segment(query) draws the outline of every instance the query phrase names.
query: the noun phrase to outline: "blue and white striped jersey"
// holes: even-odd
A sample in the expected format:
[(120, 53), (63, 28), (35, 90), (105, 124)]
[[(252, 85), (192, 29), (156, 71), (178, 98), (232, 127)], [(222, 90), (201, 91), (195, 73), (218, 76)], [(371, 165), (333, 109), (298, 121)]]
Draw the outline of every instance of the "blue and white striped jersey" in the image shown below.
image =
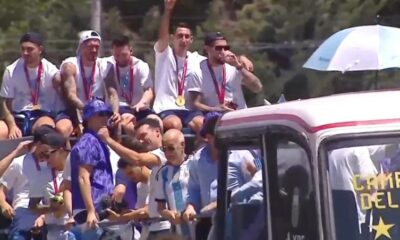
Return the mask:
[[(185, 160), (180, 166), (176, 166), (168, 165), (168, 163), (161, 168), (158, 173), (156, 178), (157, 182), (155, 194), (155, 200), (159, 202), (161, 201), (167, 203), (168, 209), (173, 210), (177, 212), (183, 212), (186, 208), (188, 193), (189, 169), (188, 165), (189, 165), (191, 160)], [(187, 237), (193, 236), (194, 232), (194, 227), (187, 224), (176, 225), (177, 233)]]

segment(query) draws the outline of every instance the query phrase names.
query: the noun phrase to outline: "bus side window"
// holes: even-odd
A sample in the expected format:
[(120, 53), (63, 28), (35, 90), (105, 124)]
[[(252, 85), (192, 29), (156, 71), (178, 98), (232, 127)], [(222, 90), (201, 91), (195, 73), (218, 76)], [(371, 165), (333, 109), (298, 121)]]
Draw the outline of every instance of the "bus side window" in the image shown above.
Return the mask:
[(262, 173), (263, 159), (261, 155), (261, 151), (257, 148), (249, 147), (250, 148), (230, 149), (228, 153), (228, 191), (230, 194), (230, 205), (228, 211), (227, 231), (228, 239), (237, 240), (250, 240), (267, 239), (266, 237), (265, 208), (263, 192), (263, 177)]
[(279, 202), (272, 205), (279, 206), (275, 211), (272, 217), (276, 227), (274, 236), (278, 239), (300, 239), (304, 240), (311, 239), (317, 239), (316, 234), (317, 230), (315, 220), (317, 217), (315, 211), (314, 189), (311, 171), (310, 160), (302, 147), (293, 142), (279, 142), (277, 146), (276, 159), (276, 169), (269, 169), (269, 171), (278, 171), (270, 176), (277, 176), (279, 181), (273, 181), (278, 183), (278, 187), (273, 194), (279, 195), (275, 198), (271, 198), (271, 201), (275, 200)]

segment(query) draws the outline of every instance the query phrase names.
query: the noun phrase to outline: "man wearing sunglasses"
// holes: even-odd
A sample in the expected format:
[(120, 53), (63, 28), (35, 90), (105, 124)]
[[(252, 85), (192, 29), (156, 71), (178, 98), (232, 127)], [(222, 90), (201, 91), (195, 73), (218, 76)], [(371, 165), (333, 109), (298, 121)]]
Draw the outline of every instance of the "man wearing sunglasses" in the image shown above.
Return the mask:
[[(184, 23), (179, 23), (170, 36), (170, 19), (177, 0), (164, 0), (164, 14), (161, 21), (159, 32), (159, 37), (154, 47), (156, 59), (155, 64), (155, 98), (153, 108), (155, 112), (159, 114), (163, 122), (165, 130), (174, 128), (180, 130), (184, 127), (189, 127), (198, 134), (202, 125), (203, 119), (202, 113), (191, 107), (189, 100), (188, 91), (189, 73), (198, 68), (199, 63), (206, 58), (197, 52), (190, 52), (189, 50), (193, 42), (193, 34), (188, 24)], [(243, 66), (252, 71), (253, 67), (251, 62), (245, 56), (240, 56), (239, 59)], [(172, 39), (172, 46), (168, 45)]]
[[(10, 239), (31, 239), (33, 233), (32, 230), (37, 230), (37, 233), (41, 233), (40, 229), (43, 227), (44, 221), (44, 216), (30, 211), (28, 207), (29, 201), (29, 191), (33, 183), (42, 178), (48, 181), (51, 181), (51, 172), (47, 165), (48, 154), (53, 148), (54, 143), (48, 136), (52, 134), (58, 134), (52, 126), (44, 125), (35, 129), (33, 142), (30, 147), (30, 152), (15, 159), (11, 164), (0, 180), (0, 206), (2, 210), (2, 214), (13, 220), (10, 229)], [(5, 193), (12, 190), (13, 196), (12, 207), (5, 201)], [(42, 239), (40, 234), (36, 235), (37, 239)]]
[(199, 70), (190, 73), (188, 90), (190, 94), (191, 105), (196, 109), (205, 112), (210, 112), (214, 111), (221, 112), (233, 111), (233, 110), (246, 108), (246, 104), (242, 90), (242, 85), (246, 86), (252, 92), (257, 93), (262, 91), (262, 85), (259, 79), (251, 72), (246, 69), (236, 55), (230, 51), (230, 47), (225, 37), (219, 32), (206, 34), (204, 42), (207, 55), (207, 59), (201, 61)]
[(167, 164), (163, 166), (157, 174), (156, 194), (155, 199), (158, 204), (158, 211), (162, 217), (167, 219), (176, 226), (176, 233), (183, 237), (185, 239), (194, 239), (194, 225), (183, 221), (181, 213), (186, 209), (187, 199), (189, 172), (189, 167), (190, 162), (185, 153), (185, 139), (180, 130), (172, 129), (166, 132), (163, 137), (163, 150), (167, 159)]

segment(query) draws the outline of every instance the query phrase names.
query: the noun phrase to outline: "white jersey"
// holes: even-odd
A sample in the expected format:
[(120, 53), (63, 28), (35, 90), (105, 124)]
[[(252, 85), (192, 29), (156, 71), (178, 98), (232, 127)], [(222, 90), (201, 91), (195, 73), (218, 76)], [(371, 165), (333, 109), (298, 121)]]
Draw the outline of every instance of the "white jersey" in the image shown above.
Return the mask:
[(69, 153), (65, 161), (65, 164), (62, 178), (65, 180), (70, 181), (71, 181), (71, 164), (70, 155)]
[[(48, 179), (42, 177), (37, 179), (33, 184), (32, 183), (30, 189), (29, 194), (29, 198), (41, 198), (44, 204), (50, 204), (50, 199), (54, 197), (57, 193), (55, 187), (57, 187), (59, 189), (62, 181), (63, 171), (58, 171), (55, 177), (56, 178), (49, 181), (48, 180)], [(45, 220), (47, 224), (51, 224), (64, 225), (65, 221), (68, 219), (68, 215), (66, 213), (64, 216), (57, 218), (52, 214), (46, 214), (45, 216)], [(58, 185), (54, 186), (54, 184)]]
[[(103, 60), (97, 57), (96, 61), (94, 77), (94, 83), (92, 87), (92, 98), (104, 99), (105, 95), (105, 89), (103, 80), (107, 74), (106, 70), (106, 66)], [(73, 64), (76, 68), (76, 73), (75, 77), (76, 81), (77, 95), (80, 100), (85, 104), (91, 100), (86, 96), (85, 89), (82, 77), (82, 70), (80, 66), (80, 61), (78, 57), (69, 57), (63, 61), (60, 68), (63, 68), (64, 64), (68, 63)], [(84, 66), (84, 75), (88, 84), (91, 80), (92, 66)]]
[(155, 99), (154, 103), (153, 108), (156, 113), (159, 113), (166, 110), (170, 110), (189, 109), (188, 106), (189, 100), (187, 94), (188, 80), (189, 73), (198, 67), (199, 62), (205, 58), (196, 52), (192, 53), (187, 51), (187, 69), (185, 79), (185, 83), (184, 87), (183, 94), (186, 100), (186, 106), (178, 106), (175, 102), (178, 95), (177, 76), (176, 70), (177, 66), (176, 61), (178, 64), (178, 71), (179, 79), (182, 79), (182, 77), (184, 66), (185, 58), (179, 57), (175, 60), (174, 53), (171, 47), (169, 46), (162, 52), (157, 52), (155, 48), (156, 55), (155, 68)]
[(136, 186), (137, 188), (137, 200), (135, 208), (138, 209), (142, 208), (148, 205), (149, 201), (150, 186), (149, 182), (145, 183), (142, 182), (138, 182)]
[[(223, 67), (225, 67), (225, 79), (226, 81), (224, 102), (232, 102), (237, 105), (237, 109), (242, 109), (247, 108), (242, 89), (242, 82), (243, 76), (241, 72), (234, 67), (228, 64), (224, 64), (216, 67), (212, 67), (216, 80), (218, 84), (218, 89), (220, 89), (223, 81)], [(198, 92), (202, 94), (202, 102), (206, 105), (212, 107), (216, 107), (220, 105), (219, 99), (212, 75), (207, 63), (208, 62), (206, 59), (200, 62), (200, 69), (194, 72), (191, 72), (188, 83), (189, 81), (188, 91)]]
[[(161, 217), (159, 214), (157, 209), (158, 205), (156, 201), (155, 202), (156, 192), (156, 188), (157, 184), (156, 177), (157, 173), (162, 166), (163, 165), (167, 162), (164, 152), (160, 149), (156, 149), (156, 150), (150, 152), (159, 158), (161, 162), (160, 166), (156, 166), (151, 169), (150, 180), (150, 187), (149, 202), (148, 206), (149, 216), (151, 218)], [(149, 230), (150, 232), (154, 231), (158, 231), (168, 229), (170, 229), (170, 223), (167, 221), (160, 221), (162, 222), (157, 222), (153, 223), (149, 226)]]
[(12, 204), (14, 209), (20, 208), (28, 208), (29, 200), (29, 192), (31, 187), (34, 182), (40, 181), (47, 182), (51, 180), (51, 172), (47, 166), (46, 162), (39, 162), (40, 170), (37, 169), (36, 163), (33, 154), (29, 153), (13, 160), (11, 164), (0, 180), (0, 183), (4, 186), (9, 190), (12, 190), (13, 194), (13, 202)]
[(357, 204), (358, 212), (359, 224), (365, 222), (365, 211), (361, 209), (360, 201), (361, 201), (359, 194), (356, 194), (353, 183), (354, 176), (360, 176), (357, 180), (360, 185), (368, 178), (376, 176), (378, 172), (371, 158), (369, 148), (364, 146), (360, 147), (356, 147), (336, 149), (330, 152), (328, 156), (330, 181), (332, 190), (345, 190), (353, 192), (355, 196)]
[[(34, 104), (32, 101), (32, 92), (35, 93), (39, 67), (33, 68), (28, 68), (29, 84), (28, 82), (24, 67), (26, 62), (21, 58), (20, 58), (6, 68), (3, 78), (0, 94), (1, 97), (5, 98), (12, 99), (12, 112), (20, 112), (24, 110), (31, 110)], [(53, 86), (53, 78), (59, 71), (55, 65), (43, 58), (41, 61), (42, 65), (42, 73), (40, 79), (39, 94), (37, 103), (40, 105), (42, 110), (50, 112), (56, 112), (65, 110), (65, 106), (60, 95)]]
[[(158, 202), (166, 202), (168, 206), (168, 209), (173, 210), (180, 213), (184, 211), (186, 207), (187, 203), (188, 193), (189, 171), (188, 164), (191, 160), (187, 160), (179, 166), (166, 165), (162, 167), (156, 177), (157, 179), (156, 193), (155, 200)], [(182, 225), (177, 225), (177, 230), (178, 234), (186, 236), (194, 236), (194, 227), (187, 224)]]
[[(137, 104), (142, 98), (144, 91), (149, 88), (153, 88), (153, 83), (149, 66), (147, 63), (137, 58), (132, 56), (131, 58), (133, 66), (133, 94), (134, 95), (130, 96), (131, 85), (130, 84), (130, 66), (119, 68), (120, 76), (119, 74), (120, 79), (118, 79), (117, 73), (118, 72), (114, 71), (115, 75), (117, 89), (119, 98), (120, 106), (132, 106)], [(104, 59), (107, 63), (107, 68), (106, 72), (108, 72), (111, 67), (115, 70), (116, 62), (114, 57), (111, 56)], [(128, 95), (128, 99), (124, 96)], [(128, 102), (129, 99), (132, 102)]]

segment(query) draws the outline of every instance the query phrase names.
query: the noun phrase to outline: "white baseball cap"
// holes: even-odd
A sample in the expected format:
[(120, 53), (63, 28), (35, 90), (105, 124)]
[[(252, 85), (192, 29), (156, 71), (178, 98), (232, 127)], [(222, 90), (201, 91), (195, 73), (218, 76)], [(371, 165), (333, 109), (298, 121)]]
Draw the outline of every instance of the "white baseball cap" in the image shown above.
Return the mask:
[(82, 43), (88, 40), (95, 39), (100, 41), (101, 43), (101, 38), (99, 34), (95, 31), (91, 30), (84, 30), (86, 31), (82, 31), (78, 34), (79, 36), (79, 44), (76, 53), (79, 54), (79, 50)]

